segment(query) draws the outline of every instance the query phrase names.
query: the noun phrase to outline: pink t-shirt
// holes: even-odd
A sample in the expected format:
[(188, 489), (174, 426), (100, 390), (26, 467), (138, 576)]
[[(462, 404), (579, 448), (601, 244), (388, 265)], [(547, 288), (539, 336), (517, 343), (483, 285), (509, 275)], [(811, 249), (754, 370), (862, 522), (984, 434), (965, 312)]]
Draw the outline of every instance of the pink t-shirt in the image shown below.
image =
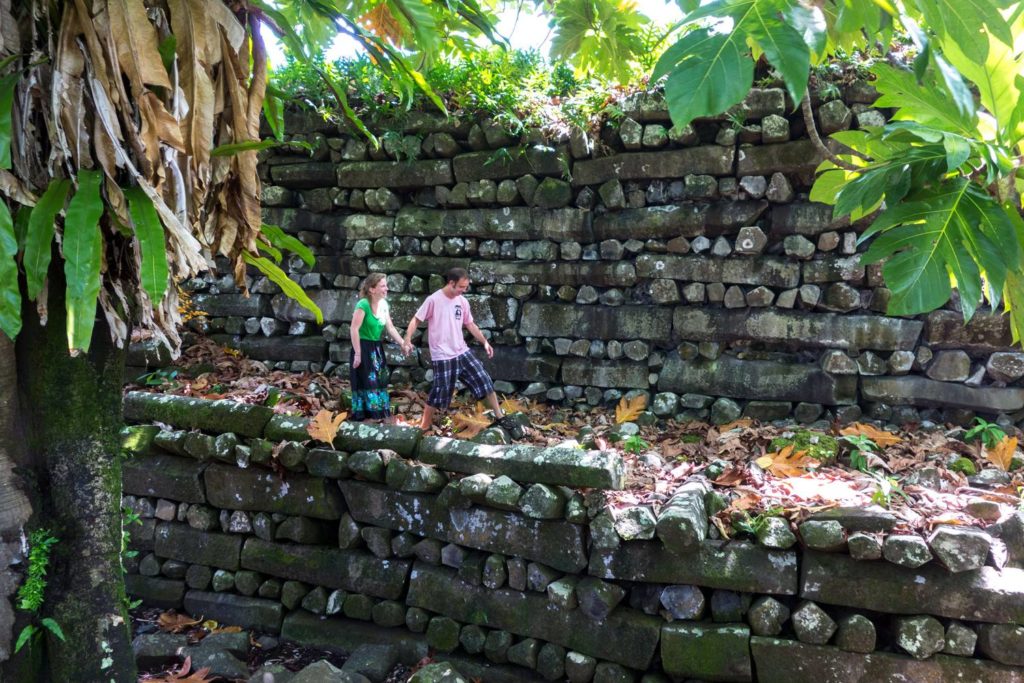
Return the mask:
[(428, 324), (428, 342), (432, 360), (446, 360), (454, 358), (468, 351), (468, 346), (465, 341), (462, 329), (464, 325), (473, 322), (473, 317), (467, 300), (461, 295), (454, 298), (447, 297), (443, 290), (438, 290), (429, 296), (414, 314), (416, 318)]

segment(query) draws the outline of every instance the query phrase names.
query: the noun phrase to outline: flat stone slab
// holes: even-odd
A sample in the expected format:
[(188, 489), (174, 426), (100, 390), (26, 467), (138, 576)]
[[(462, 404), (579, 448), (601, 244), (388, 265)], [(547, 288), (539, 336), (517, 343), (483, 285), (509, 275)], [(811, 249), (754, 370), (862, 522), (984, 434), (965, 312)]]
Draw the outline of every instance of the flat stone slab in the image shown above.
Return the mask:
[(798, 286), (800, 281), (800, 264), (778, 257), (770, 256), (717, 258), (700, 255), (642, 254), (636, 258), (637, 275), (642, 278), (664, 278), (694, 282), (748, 285), (761, 285), (780, 288), (792, 288)]
[(973, 354), (984, 354), (1001, 351), (1014, 351), (1012, 344), (1012, 335), (1008, 316), (997, 313), (977, 313), (965, 325), (962, 314), (953, 311), (939, 310), (928, 314), (926, 321), (925, 340), (933, 350), (942, 349), (961, 349)]
[(300, 473), (289, 472), (286, 480), (271, 471), (253, 468), (243, 469), (218, 463), (208, 467), (204, 474), (208, 502), (215, 507), (232, 510), (272, 512), (331, 520), (339, 519), (344, 511), (344, 503), (331, 480)]
[[(451, 162), (445, 158), (433, 160), (397, 161), (372, 161), (350, 162), (338, 164), (336, 171), (337, 186), (343, 188), (374, 188), (385, 187), (397, 189), (417, 189), (424, 186), (435, 185), (448, 185), (454, 183)], [(320, 184), (319, 187), (332, 186), (333, 182)]]
[(751, 661), (748, 643), (750, 632), (748, 626), (739, 624), (681, 623), (665, 624), (662, 629), (661, 656), (663, 669), (674, 678), (692, 678), (713, 681), (733, 681), (741, 683), (752, 680)]
[[(578, 610), (560, 611), (553, 607), (545, 594), (507, 589), (491, 590), (462, 581), (453, 569), (419, 563), (414, 564), (407, 600), (407, 604), (442, 614), (461, 622), (483, 625), (558, 644), (572, 650), (641, 670), (649, 666), (658, 644), (662, 620), (621, 606), (615, 610), (602, 622), (595, 622)], [(559, 617), (552, 619), (552, 609)]]
[(732, 173), (735, 154), (734, 148), (715, 145), (707, 145), (672, 151), (623, 153), (597, 159), (578, 161), (573, 165), (572, 185), (577, 186), (599, 184), (611, 179), (632, 180), (667, 178), (678, 179), (690, 174), (709, 175), (727, 175)]
[(821, 203), (811, 202), (792, 202), (794, 203), (773, 206), (771, 214), (771, 230), (774, 235), (780, 235), (799, 234), (809, 236), (819, 235), (824, 232), (841, 230), (850, 226), (849, 217), (833, 218), (833, 206)]
[(399, 210), (394, 226), (395, 234), (399, 236), (432, 237), (476, 237), (482, 239), (509, 240), (534, 240), (547, 239), (558, 242), (568, 241), (589, 242), (594, 240), (589, 219), (590, 212), (571, 208), (552, 210), (544, 210), (522, 207), (508, 207), (493, 209), (458, 209), (448, 210), (406, 206)]
[(416, 459), (448, 471), (472, 474), (482, 473), (494, 476), (506, 475), (517, 482), (555, 484), (579, 488), (620, 489), (624, 486), (624, 466), (620, 455), (611, 451), (585, 451), (573, 448), (541, 448), (523, 445), (484, 445), (462, 440), (443, 437), (424, 437), (415, 455)]
[(525, 147), (507, 148), (505, 155), (493, 150), (466, 153), (455, 156), (452, 161), (456, 180), (460, 182), (467, 182), (484, 179), (497, 179), (513, 178), (529, 174), (541, 176), (561, 176), (569, 167), (569, 157), (565, 151), (539, 145)]
[(648, 389), (650, 385), (649, 378), (650, 370), (646, 362), (632, 362), (625, 360), (600, 360), (570, 357), (562, 362), (562, 383), (567, 385), (592, 386), (607, 388), (621, 388)]
[(334, 440), (335, 448), (342, 451), (352, 452), (360, 450), (375, 450), (386, 449), (394, 451), (404, 457), (412, 457), (422, 436), (422, 432), (416, 428), (397, 425), (375, 424), (369, 424), (358, 422), (342, 422)]
[(801, 564), (801, 597), (823, 603), (900, 614), (925, 614), (971, 621), (1024, 624), (1024, 570), (1007, 568), (1000, 571), (990, 567), (953, 574), (933, 563), (914, 569), (899, 567), (888, 562), (858, 561), (844, 555), (804, 551)]
[(219, 593), (191, 590), (186, 593), (184, 603), (186, 611), (195, 618), (213, 619), (226, 626), (231, 625), (272, 633), (280, 633), (284, 607), (279, 602), (261, 598), (248, 597), (229, 593)]
[(137, 574), (125, 574), (125, 589), (127, 594), (135, 598), (140, 599), (148, 606), (167, 609), (174, 608), (181, 608), (186, 590), (185, 582), (159, 577), (150, 577)]
[(271, 543), (257, 538), (248, 538), (241, 552), (241, 567), (286, 579), (291, 579), (330, 588), (338, 588), (357, 593), (388, 599), (398, 599), (402, 594), (411, 565), (411, 561), (395, 560), (383, 560), (365, 551), (340, 549), (321, 546)]
[(584, 285), (625, 287), (634, 285), (637, 280), (635, 269), (631, 263), (625, 261), (611, 262), (574, 262), (556, 261), (543, 263), (528, 261), (486, 261), (472, 263), (469, 267), (470, 278), (475, 282), (512, 285), (519, 284), (541, 284), (557, 286), (566, 285), (578, 287)]
[(522, 336), (539, 337), (568, 337), (573, 338), (639, 340), (668, 342), (671, 336), (672, 314), (670, 309), (654, 309), (648, 306), (636, 306), (602, 307), (565, 304), (526, 302), (523, 307), (519, 331)]
[(806, 644), (795, 641), (753, 636), (750, 640), (750, 647), (759, 683), (848, 683), (852, 681), (912, 681), (924, 683), (941, 683), (947, 681), (969, 681), (973, 683), (1024, 683), (1024, 670), (988, 661), (938, 654), (922, 661), (902, 655), (880, 652), (865, 654), (842, 651), (835, 647)]
[(157, 525), (155, 536), (155, 551), (158, 556), (195, 564), (202, 564), (232, 571), (239, 569), (239, 559), (243, 537), (210, 531), (202, 531), (181, 523), (166, 522)]
[(756, 175), (770, 175), (776, 172), (791, 174), (801, 173), (812, 174), (824, 158), (821, 153), (809, 139), (790, 142), (766, 145), (743, 147), (737, 151), (737, 177)]
[(681, 394), (690, 393), (762, 400), (800, 401), (833, 405), (849, 405), (857, 402), (857, 376), (831, 376), (815, 365), (795, 364), (757, 360), (744, 360), (724, 355), (715, 360), (703, 359), (683, 361), (677, 353), (669, 353), (666, 357), (658, 382), (658, 390)]
[(441, 507), (434, 495), (397, 492), (378, 485), (349, 480), (339, 482), (353, 518), (360, 522), (390, 529), (409, 532), (472, 548), (516, 556), (540, 562), (565, 572), (575, 573), (585, 568), (587, 564), (584, 542), (585, 527), (562, 521), (547, 521), (528, 518), (518, 513), (477, 506), (466, 509)]
[(424, 635), (410, 632), (402, 628), (385, 628), (369, 622), (333, 617), (325, 619), (301, 609), (289, 613), (284, 619), (281, 631), (282, 638), (325, 649), (345, 655), (349, 655), (362, 645), (392, 646), (396, 648), (401, 663), (412, 666), (428, 655), (428, 648)]
[[(268, 361), (278, 360), (320, 362), (326, 359), (328, 346), (321, 336), (291, 337), (258, 337), (250, 335), (240, 339), (223, 335), (212, 335), (211, 339), (226, 346), (237, 349), (250, 358)], [(288, 308), (292, 308), (293, 313), (285, 313), (277, 317), (287, 320), (291, 318), (314, 322), (315, 318), (312, 313), (303, 309), (296, 304), (284, 304)], [(306, 312), (299, 313), (299, 309)]]
[(175, 501), (193, 503), (205, 503), (206, 499), (202, 475), (208, 463), (170, 455), (138, 455), (125, 461), (122, 468), (123, 492), (127, 494), (163, 498)]
[(634, 238), (632, 239), (670, 239), (681, 236), (691, 238), (703, 234), (734, 231), (744, 226), (753, 225), (769, 205), (763, 201), (729, 201), (731, 202), (669, 204), (613, 211), (594, 218), (593, 231), (595, 240)]
[(239, 435), (255, 437), (262, 436), (263, 430), (273, 413), (272, 409), (264, 406), (249, 405), (229, 400), (210, 400), (138, 391), (126, 393), (123, 403), (124, 418), (126, 422), (159, 422), (183, 429), (199, 429), (216, 433), (233, 432)]
[(878, 316), (849, 316), (768, 309), (762, 311), (714, 309), (686, 306), (674, 309), (673, 327), (679, 337), (687, 340), (728, 342), (740, 340), (751, 340), (789, 344), (799, 344), (805, 347), (846, 349), (856, 352), (862, 349), (883, 350), (914, 350), (924, 324), (920, 321)]
[(1024, 408), (1024, 387), (972, 387), (954, 382), (938, 381), (915, 375), (893, 377), (862, 377), (862, 392), (865, 400), (897, 405), (907, 405), (962, 408), (990, 413), (1011, 413)]
[(697, 585), (743, 592), (793, 595), (797, 595), (799, 575), (796, 551), (769, 550), (755, 544), (739, 541), (703, 541), (691, 551), (675, 553), (666, 549), (660, 541), (640, 541), (620, 544), (616, 549), (592, 549), (588, 572), (600, 578), (655, 583)]

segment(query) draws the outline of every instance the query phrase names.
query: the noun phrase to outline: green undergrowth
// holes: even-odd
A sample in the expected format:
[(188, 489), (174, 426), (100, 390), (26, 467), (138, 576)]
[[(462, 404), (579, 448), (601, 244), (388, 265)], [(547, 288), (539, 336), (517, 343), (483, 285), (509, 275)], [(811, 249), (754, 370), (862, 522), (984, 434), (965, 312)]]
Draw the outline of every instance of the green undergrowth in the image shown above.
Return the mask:
[(810, 457), (825, 463), (834, 461), (838, 453), (839, 447), (835, 438), (825, 434), (808, 430), (801, 430), (773, 439), (767, 449), (771, 452), (776, 452), (792, 444), (795, 452), (804, 451)]

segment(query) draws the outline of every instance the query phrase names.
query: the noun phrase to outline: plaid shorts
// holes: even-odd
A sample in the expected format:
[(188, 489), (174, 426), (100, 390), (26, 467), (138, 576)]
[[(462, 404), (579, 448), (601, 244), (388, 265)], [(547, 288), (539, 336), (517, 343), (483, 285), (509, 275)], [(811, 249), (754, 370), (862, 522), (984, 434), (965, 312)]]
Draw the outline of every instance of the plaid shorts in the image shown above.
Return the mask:
[(444, 410), (449, 407), (456, 387), (456, 382), (460, 380), (469, 387), (473, 394), (478, 400), (483, 398), (494, 390), (493, 382), (480, 361), (472, 352), (468, 351), (452, 359), (432, 361), (433, 377), (432, 387), (428, 399), (428, 404), (438, 409)]

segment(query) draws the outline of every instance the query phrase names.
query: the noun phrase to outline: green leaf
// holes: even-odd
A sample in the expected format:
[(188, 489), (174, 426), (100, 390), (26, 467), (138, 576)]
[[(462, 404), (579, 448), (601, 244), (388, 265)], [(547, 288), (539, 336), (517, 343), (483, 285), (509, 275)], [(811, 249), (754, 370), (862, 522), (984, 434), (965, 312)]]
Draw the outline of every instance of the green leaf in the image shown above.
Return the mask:
[(23, 628), (18, 637), (15, 646), (15, 653), (19, 652), (20, 650), (38, 630), (38, 627), (32, 624), (28, 624)]
[(966, 118), (973, 118), (976, 113), (976, 108), (973, 94), (960, 73), (941, 55), (933, 53), (932, 58), (955, 105), (960, 115)]
[(64, 224), (63, 251), (65, 261), (64, 270), (67, 283), (67, 330), (70, 350), (88, 350), (95, 320), (96, 302), (100, 287), (100, 272), (102, 256), (102, 238), (99, 228), (99, 219), (103, 212), (103, 204), (100, 192), (102, 173), (98, 171), (81, 170), (78, 177), (79, 187), (69, 203)]
[(168, 287), (170, 271), (167, 256), (164, 230), (153, 202), (143, 190), (137, 186), (125, 190), (124, 194), (129, 204), (129, 212), (134, 225), (135, 235), (139, 243), (141, 255), (141, 265), (140, 278), (142, 287), (149, 297), (154, 307), (162, 301)]
[(283, 141), (285, 121), (284, 118), (284, 106), (282, 100), (277, 96), (269, 92), (264, 97), (263, 108), (264, 117), (270, 127), (275, 139), (279, 141)]
[(918, 83), (911, 72), (897, 69), (887, 64), (876, 64), (871, 70), (876, 76), (875, 86), (880, 95), (874, 106), (896, 108), (895, 119), (910, 120), (932, 127), (958, 133), (971, 138), (976, 135), (977, 117), (964, 115), (954, 107), (950, 107), (948, 98), (941, 86), (934, 82)]
[(810, 50), (814, 58), (819, 59), (824, 56), (827, 44), (827, 25), (822, 11), (817, 7), (812, 6), (808, 7), (800, 4), (794, 4), (784, 12), (786, 22), (801, 35), (804, 42)]
[(282, 252), (270, 244), (264, 241), (257, 241), (256, 244), (259, 251), (264, 253), (271, 257), (276, 264), (280, 264), (283, 257)]
[(952, 133), (948, 133), (943, 136), (943, 145), (946, 152), (946, 164), (948, 172), (954, 172), (969, 158), (972, 150), (970, 143), (966, 138)]
[(581, 77), (596, 73), (606, 74), (625, 84), (632, 75), (632, 67), (645, 48), (641, 33), (645, 25), (649, 23), (647, 17), (637, 11), (635, 4), (620, 0), (559, 0), (555, 5), (551, 24), (555, 31), (551, 39), (551, 56), (569, 61), (574, 65), (576, 74)]
[(920, 192), (911, 199), (888, 208), (865, 233), (864, 239), (875, 235), (873, 243), (860, 260), (867, 265), (884, 259), (883, 276), (893, 293), (888, 312), (894, 315), (910, 315), (933, 310), (948, 301), (950, 290), (950, 276), (955, 278), (966, 318), (972, 314), (981, 297), (981, 272), (991, 273), (1001, 280), (1010, 263), (1016, 264), (1018, 254), (1003, 255), (989, 245), (989, 237), (977, 231), (978, 223), (984, 219), (992, 230), (1012, 233), (1013, 229), (1002, 215), (1002, 209), (979, 188), (962, 177)]
[(284, 294), (314, 314), (318, 325), (323, 323), (323, 313), (299, 285), (289, 278), (286, 273), (272, 262), (264, 257), (258, 257), (243, 252), (242, 256), (246, 263), (254, 266), (281, 288)]
[(57, 215), (63, 210), (71, 187), (71, 181), (67, 179), (53, 179), (29, 215), (23, 261), (26, 277), (27, 293), (29, 300), (35, 300), (41, 291), (47, 276), (52, 254), (52, 245)]
[(62, 641), (66, 641), (65, 635), (57, 622), (53, 618), (45, 617), (40, 620), (41, 625), (51, 632), (57, 638)]
[(19, 71), (0, 78), (0, 168), (9, 170), (12, 166), (11, 155), (12, 131), (12, 111), (15, 88), (21, 76)]
[[(1011, 29), (998, 10), (998, 6), (990, 0), (928, 0), (928, 4), (934, 3), (941, 18), (941, 30), (952, 39), (943, 42), (956, 44), (973, 62), (984, 63), (989, 54), (989, 35), (1008, 46), (1012, 46), (1014, 42)], [(937, 28), (934, 21), (930, 25), (931, 29)], [(982, 31), (983, 26), (989, 30)]]
[(210, 154), (211, 157), (217, 157), (230, 156), (242, 152), (255, 150), (258, 151), (280, 146), (286, 146), (292, 148), (300, 148), (312, 151), (312, 146), (308, 142), (302, 141), (282, 142), (275, 139), (267, 139), (265, 140), (252, 140), (221, 145), (213, 149)]
[(18, 247), (12, 218), (7, 203), (0, 199), (0, 329), (13, 341), (22, 327), (21, 312), (21, 297), (18, 276), (18, 266), (15, 259)]
[(806, 91), (810, 64), (810, 53), (808, 45), (798, 31), (779, 20), (771, 3), (762, 1), (754, 3), (738, 28), (746, 30), (764, 52), (766, 58), (780, 73), (793, 102), (797, 103), (801, 102)]
[(972, 82), (977, 88), (980, 104), (996, 119), (998, 130), (1010, 132), (1009, 137), (1012, 143), (1020, 133), (1014, 130), (1014, 122), (1020, 118), (1014, 113), (1022, 108), (1020, 81), (1021, 74), (1024, 69), (1024, 56), (994, 38), (990, 42), (987, 60), (980, 62), (971, 59), (961, 51), (959, 46), (952, 44), (945, 46), (946, 56), (965, 78)]
[(169, 74), (172, 74), (175, 60), (177, 44), (177, 39), (175, 35), (171, 34), (159, 43), (157, 49), (164, 67)]
[(308, 266), (313, 267), (315, 264), (315, 257), (309, 248), (298, 239), (284, 232), (279, 226), (267, 224), (262, 224), (260, 230), (262, 234), (266, 237), (270, 244), (279, 249), (285, 249), (298, 255)]
[(24, 249), (26, 238), (29, 228), (29, 221), (33, 208), (25, 205), (21, 205), (16, 212), (14, 218), (14, 230), (19, 251)]
[(751, 86), (753, 77), (753, 62), (742, 38), (738, 32), (727, 34), (713, 34), (707, 29), (698, 29), (687, 34), (676, 44), (683, 46), (680, 52), (685, 55), (681, 61), (666, 69), (671, 71), (665, 86), (666, 99), (672, 120), (676, 126), (683, 127), (697, 117), (718, 115), (743, 100)]

